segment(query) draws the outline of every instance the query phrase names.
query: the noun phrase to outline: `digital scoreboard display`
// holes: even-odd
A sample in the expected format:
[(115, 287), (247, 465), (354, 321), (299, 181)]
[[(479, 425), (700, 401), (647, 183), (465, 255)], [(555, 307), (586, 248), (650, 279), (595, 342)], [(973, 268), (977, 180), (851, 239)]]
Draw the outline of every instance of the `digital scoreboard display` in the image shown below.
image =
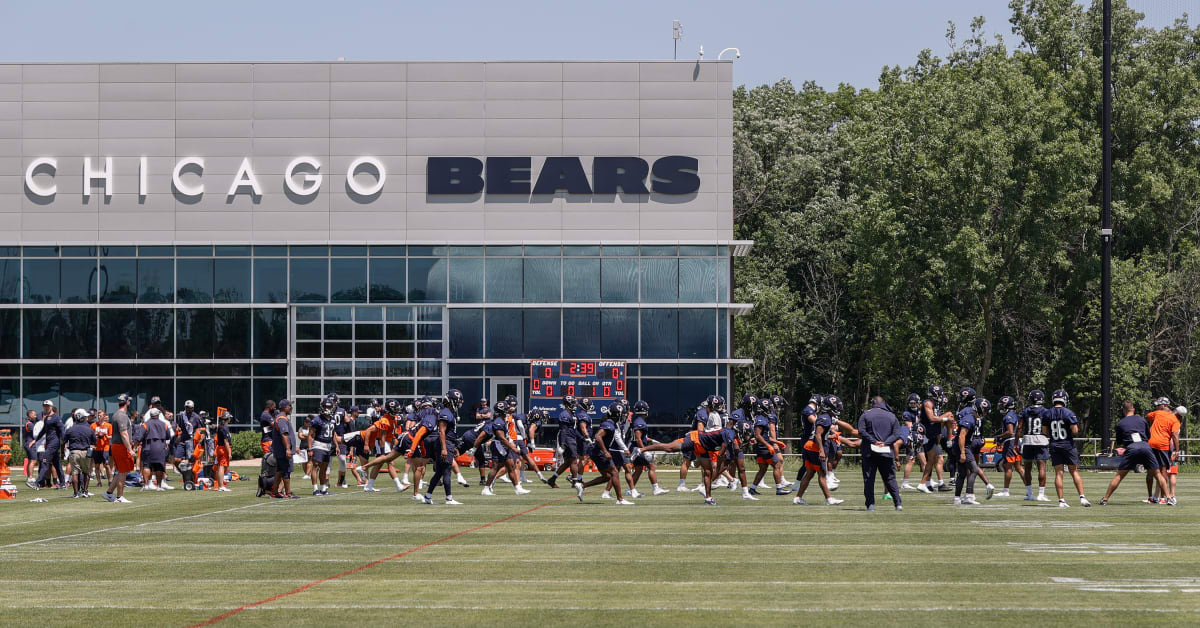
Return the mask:
[(555, 399), (570, 395), (577, 397), (586, 397), (596, 400), (624, 398), (626, 389), (626, 361), (574, 360), (532, 360), (530, 368), (531, 384), (530, 388), (531, 400), (540, 399)]

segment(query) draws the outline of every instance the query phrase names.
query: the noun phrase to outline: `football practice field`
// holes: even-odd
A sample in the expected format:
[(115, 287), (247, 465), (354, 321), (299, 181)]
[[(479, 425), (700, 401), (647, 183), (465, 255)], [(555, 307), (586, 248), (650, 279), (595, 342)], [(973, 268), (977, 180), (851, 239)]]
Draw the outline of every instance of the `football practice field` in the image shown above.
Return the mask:
[[(951, 493), (932, 495), (905, 492), (903, 513), (881, 500), (877, 513), (864, 511), (857, 467), (842, 467), (841, 506), (793, 506), (789, 496), (766, 495), (753, 503), (726, 489), (716, 489), (719, 507), (705, 507), (695, 492), (641, 498), (634, 507), (619, 507), (590, 489), (581, 505), (572, 490), (532, 484), (533, 494), (516, 498), (507, 484), (498, 485), (496, 497), (481, 497), (477, 486), (454, 493), (465, 506), (420, 505), (390, 489), (371, 495), (354, 489), (294, 500), (255, 499), (253, 482), (232, 483), (235, 492), (128, 492), (131, 505), (109, 504), (98, 495), (82, 501), (62, 491), (21, 489), (16, 500), (0, 501), (1, 625), (8, 626), (368, 625), (689, 626), (841, 624), (862, 625), (1194, 625), (1200, 621), (1200, 528), (1193, 500), (1200, 494), (1200, 476), (1181, 476), (1178, 507), (1144, 505), (1144, 476), (1131, 474), (1108, 506), (1081, 507), (1069, 491), (1069, 510), (1022, 500), (1023, 489), (977, 506), (951, 507)], [(1084, 472), (1088, 497), (1098, 503), (1112, 474)], [(661, 485), (674, 488), (676, 472), (664, 471)], [(298, 495), (311, 492), (297, 474), (293, 486)], [(822, 501), (815, 485), (806, 495), (813, 504)]]

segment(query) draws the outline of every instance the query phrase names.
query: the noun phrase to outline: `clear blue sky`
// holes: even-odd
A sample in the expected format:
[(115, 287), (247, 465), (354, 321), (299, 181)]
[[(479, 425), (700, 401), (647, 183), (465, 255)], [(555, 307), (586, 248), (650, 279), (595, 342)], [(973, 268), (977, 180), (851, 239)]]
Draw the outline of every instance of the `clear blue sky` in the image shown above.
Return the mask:
[[(796, 83), (811, 79), (828, 88), (845, 81), (857, 87), (874, 87), (882, 65), (909, 65), (922, 48), (944, 56), (947, 20), (953, 20), (964, 33), (973, 15), (984, 15), (989, 33), (1002, 33), (1012, 46), (1007, 0), (702, 0), (698, 1), (618, 0), (403, 1), (359, 0), (308, 1), (147, 0), (113, 1), (51, 0), (42, 2), (16, 1), (0, 3), (0, 61), (218, 61), (241, 60), (360, 60), (647, 59), (672, 57), (671, 21), (678, 18), (685, 26), (678, 57), (694, 59), (701, 44), (708, 59), (727, 46), (738, 46), (744, 55), (735, 66), (735, 82), (756, 85), (788, 77)], [(1180, 0), (1160, 0), (1170, 6)]]

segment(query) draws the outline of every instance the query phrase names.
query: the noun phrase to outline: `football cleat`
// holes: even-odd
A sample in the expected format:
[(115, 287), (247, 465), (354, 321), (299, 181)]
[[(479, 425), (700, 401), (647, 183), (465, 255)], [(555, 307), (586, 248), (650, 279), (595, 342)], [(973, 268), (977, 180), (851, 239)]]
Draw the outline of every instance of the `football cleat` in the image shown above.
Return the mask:
[(791, 502), (795, 505), (808, 505), (806, 501), (803, 498), (799, 497), (795, 497)]
[(556, 483), (558, 477), (552, 474), (545, 482), (552, 488), (557, 488)]
[(960, 505), (963, 503), (961, 498), (957, 496), (953, 498), (952, 505)]
[(717, 506), (718, 505), (716, 501), (712, 498), (706, 498), (704, 504), (705, 502), (705, 505), (713, 506)]
[(1106, 499), (1102, 499), (1099, 503), (1099, 505), (1104, 506), (1106, 506), (1108, 500)]
[(775, 494), (778, 495), (787, 495), (791, 493), (791, 490), (787, 488), (777, 488)]
[(454, 498), (447, 498), (446, 502), (445, 500), (445, 505), (462, 505), (462, 502), (457, 502), (459, 501), (452, 499)]
[(907, 490), (916, 490), (916, 487), (912, 485), (912, 484), (908, 482), (904, 482), (901, 486), (902, 489)]
[(939, 484), (937, 487), (937, 491), (940, 492), (951, 492), (952, 490), (950, 487), (943, 483), (944, 484)]
[(532, 491), (521, 486), (516, 486), (514, 489), (514, 493), (518, 495), (523, 495), (531, 493)]
[(495, 494), (490, 486), (484, 486), (481, 492), (481, 495), (486, 496), (494, 496)]
[(312, 491), (312, 495), (317, 496), (321, 495), (321, 491), (319, 489), (315, 489)]
[(895, 510), (898, 511), (903, 511), (903, 509), (902, 505), (898, 504), (895, 506)]
[(928, 494), (932, 494), (934, 492), (925, 484), (920, 484), (916, 487), (918, 491)]
[(997, 497), (1004, 497), (1006, 498), (1011, 496), (1009, 490), (1007, 489), (1000, 489), (996, 494)]
[(574, 482), (573, 485), (577, 493), (577, 498), (582, 504), (583, 500), (584, 488), (581, 482)]
[(1061, 508), (1068, 508), (1069, 506), (1064, 499), (1060, 499), (1058, 503), (1058, 507)]
[(831, 497), (825, 500), (826, 505), (829, 506), (837, 505), (845, 502), (843, 500)]
[(459, 479), (457, 480), (458, 484), (464, 487), (470, 487), (470, 483), (464, 479)]
[(1039, 494), (1035, 499), (1036, 501), (1047, 502), (1051, 501), (1049, 498), (1044, 495)]
[(615, 504), (620, 505), (634, 505), (634, 502), (632, 501), (627, 500), (623, 499), (618, 499), (615, 503)]
[(722, 477), (716, 481), (712, 483), (712, 487), (715, 488), (728, 487), (729, 483), (727, 479)]
[(969, 495), (962, 499), (962, 505), (979, 505), (980, 503), (975, 497), (974, 495)]
[(654, 488), (652, 492), (653, 495), (658, 496), (671, 493), (668, 489), (659, 488)]
[(432, 498), (432, 496), (426, 495), (424, 496), (420, 496), (420, 501), (427, 505), (432, 505), (435, 503)]
[(611, 493), (607, 490), (606, 490), (601, 493), (601, 499), (612, 499), (612, 497)]
[(760, 494), (756, 487), (750, 487), (749, 490), (750, 494), (755, 495), (760, 495)]
[(758, 498), (748, 493), (744, 493), (742, 496), (742, 500), (758, 501)]
[(986, 499), (988, 500), (992, 499), (995, 494), (995, 486), (989, 483), (986, 487)]
[(1151, 496), (1146, 499), (1142, 500), (1142, 503), (1153, 504), (1157, 504), (1159, 500), (1156, 496)]
[(363, 491), (366, 492), (372, 492), (376, 493), (381, 491), (380, 490), (372, 486), (364, 486)]
[(420, 494), (415, 494), (411, 497), (413, 501), (422, 502), (424, 501), (422, 495)]
[(1080, 504), (1084, 507), (1089, 507), (1092, 505), (1085, 497), (1081, 495), (1080, 498)]

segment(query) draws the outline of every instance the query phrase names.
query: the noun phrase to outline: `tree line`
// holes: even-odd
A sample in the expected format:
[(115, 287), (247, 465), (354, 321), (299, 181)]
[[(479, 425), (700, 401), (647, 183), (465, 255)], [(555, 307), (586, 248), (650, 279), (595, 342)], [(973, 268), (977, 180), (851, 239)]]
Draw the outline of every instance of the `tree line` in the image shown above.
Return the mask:
[[(735, 392), (780, 391), (796, 409), (812, 392), (840, 394), (855, 409), (878, 393), (899, 407), (909, 392), (924, 392), (926, 385), (972, 386), (989, 399), (1065, 387), (1087, 434), (1099, 432), (1102, 3), (1085, 7), (1070, 0), (1013, 0), (1010, 47), (977, 17), (964, 35), (950, 25), (944, 57), (923, 50), (910, 65), (883, 67), (877, 89), (824, 89), (810, 82), (797, 88), (788, 80), (734, 92), (734, 232), (756, 243), (749, 256), (735, 260), (735, 298), (756, 307), (735, 322), (736, 354), (756, 362), (736, 372)], [(1144, 409), (1155, 396), (1194, 405), (1200, 393), (1200, 32), (1183, 16), (1163, 29), (1145, 26), (1142, 14), (1115, 0), (1113, 23), (1114, 84), (1112, 330), (1114, 412), (1126, 398)]]

